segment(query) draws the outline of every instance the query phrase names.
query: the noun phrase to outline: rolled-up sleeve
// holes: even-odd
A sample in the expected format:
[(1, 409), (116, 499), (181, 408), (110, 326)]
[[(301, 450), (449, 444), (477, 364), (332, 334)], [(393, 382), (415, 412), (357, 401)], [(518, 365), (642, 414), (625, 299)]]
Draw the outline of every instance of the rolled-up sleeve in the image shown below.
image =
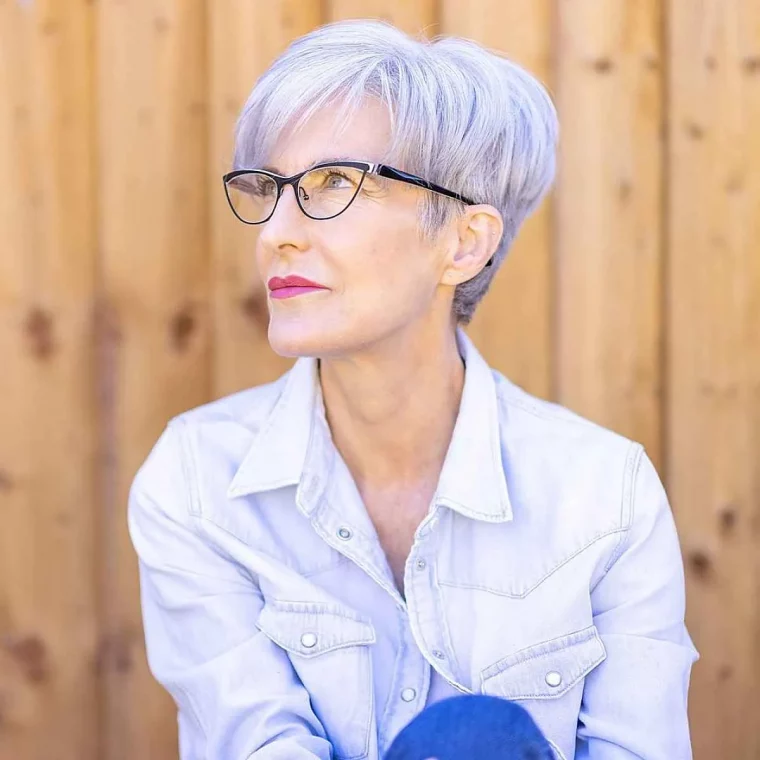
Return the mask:
[(255, 626), (264, 602), (254, 581), (231, 559), (204, 540), (195, 515), (189, 508), (188, 490), (189, 464), (183, 454), (183, 420), (180, 416), (169, 423), (131, 483), (128, 505), (128, 530), (138, 557), (141, 601), (148, 665), (155, 679), (171, 694), (178, 708), (180, 760), (329, 760), (333, 752), (324, 730), (312, 710), (309, 695), (298, 678), (286, 654)]
[(642, 447), (638, 443), (631, 459), (632, 475), (628, 480), (623, 504), (629, 526), (610, 562), (609, 568), (592, 592), (594, 621), (607, 651), (607, 658), (586, 678), (578, 730), (577, 760), (688, 760), (692, 757), (687, 712), (687, 698), (691, 668), (699, 656), (685, 627), (685, 586), (683, 562), (674, 520), (663, 485), (654, 466)]

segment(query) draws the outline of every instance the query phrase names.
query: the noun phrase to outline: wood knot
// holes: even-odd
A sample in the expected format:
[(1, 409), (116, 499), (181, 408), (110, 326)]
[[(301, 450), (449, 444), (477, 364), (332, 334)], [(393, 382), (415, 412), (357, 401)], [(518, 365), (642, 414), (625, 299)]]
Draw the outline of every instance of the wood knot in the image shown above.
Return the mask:
[(691, 139), (696, 140), (702, 140), (704, 137), (704, 128), (700, 125), (694, 122), (691, 122), (686, 125), (686, 130), (687, 134)]
[(195, 308), (191, 305), (186, 305), (177, 312), (171, 320), (170, 329), (170, 338), (173, 348), (179, 351), (183, 351), (187, 349), (192, 335), (196, 328), (197, 322), (195, 314)]
[(13, 490), (14, 483), (10, 475), (4, 470), (0, 469), (0, 492)]
[(269, 313), (265, 298), (259, 292), (251, 292), (241, 300), (241, 308), (246, 318), (255, 323), (264, 330), (268, 330), (269, 317)]
[(127, 630), (121, 630), (106, 635), (101, 639), (96, 652), (94, 665), (97, 673), (102, 673), (108, 671), (115, 671), (119, 673), (128, 673), (132, 668), (134, 663), (133, 652), (133, 635)]
[(730, 679), (733, 675), (733, 667), (729, 664), (724, 664), (720, 666), (717, 675), (719, 681), (726, 681)]
[(49, 666), (47, 654), (47, 647), (39, 636), (33, 635), (19, 636), (7, 635), (0, 640), (2, 646), (19, 666), (27, 679), (32, 682), (37, 683), (45, 681), (49, 674)]
[(53, 320), (50, 312), (39, 307), (35, 307), (29, 313), (24, 324), (24, 329), (29, 340), (33, 354), (39, 358), (44, 360), (50, 357), (54, 350), (53, 327)]
[(651, 71), (655, 71), (659, 69), (660, 65), (659, 58), (653, 54), (649, 54), (644, 57), (644, 64), (645, 68)]
[(756, 56), (748, 56), (744, 58), (742, 62), (742, 66), (745, 72), (750, 75), (756, 75), (760, 73), (760, 55)]
[(600, 57), (592, 60), (591, 65), (594, 71), (601, 74), (606, 74), (612, 71), (614, 67), (612, 60), (608, 57)]
[(724, 535), (733, 532), (738, 518), (738, 508), (733, 504), (727, 504), (720, 509), (719, 514), (719, 519), (721, 530)]
[(688, 555), (688, 563), (694, 575), (701, 579), (705, 579), (711, 574), (712, 568), (712, 562), (707, 552), (701, 549), (694, 549)]
[(206, 112), (207, 108), (207, 104), (203, 101), (193, 101), (188, 104), (188, 112), (190, 116), (195, 117), (204, 116)]
[(725, 185), (725, 189), (727, 194), (734, 194), (738, 193), (742, 191), (744, 187), (744, 175), (732, 175), (727, 181)]
[(59, 29), (59, 25), (57, 21), (53, 19), (46, 19), (40, 23), (40, 30), (44, 36), (48, 36), (55, 35)]

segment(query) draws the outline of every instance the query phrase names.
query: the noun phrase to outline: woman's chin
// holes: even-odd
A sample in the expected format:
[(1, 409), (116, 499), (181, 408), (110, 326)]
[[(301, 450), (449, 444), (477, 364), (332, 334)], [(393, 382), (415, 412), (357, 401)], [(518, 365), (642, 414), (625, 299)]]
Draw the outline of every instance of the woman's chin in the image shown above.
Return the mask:
[(274, 317), (270, 321), (268, 332), (268, 338), (270, 346), (275, 353), (283, 357), (320, 356), (329, 342), (325, 333), (313, 324), (309, 325), (299, 321), (291, 321), (287, 323)]

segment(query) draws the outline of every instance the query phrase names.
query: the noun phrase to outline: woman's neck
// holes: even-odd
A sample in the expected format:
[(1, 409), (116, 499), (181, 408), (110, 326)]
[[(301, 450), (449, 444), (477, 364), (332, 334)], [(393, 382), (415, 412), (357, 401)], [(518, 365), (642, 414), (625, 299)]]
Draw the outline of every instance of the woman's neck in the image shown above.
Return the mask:
[(464, 368), (453, 331), (442, 332), (436, 337), (423, 335), (395, 337), (392, 342), (357, 356), (321, 359), (319, 372), (327, 418), (334, 442), (357, 482), (365, 485), (382, 484), (412, 485), (420, 479), (439, 475), (450, 442), (459, 409), (464, 382)]

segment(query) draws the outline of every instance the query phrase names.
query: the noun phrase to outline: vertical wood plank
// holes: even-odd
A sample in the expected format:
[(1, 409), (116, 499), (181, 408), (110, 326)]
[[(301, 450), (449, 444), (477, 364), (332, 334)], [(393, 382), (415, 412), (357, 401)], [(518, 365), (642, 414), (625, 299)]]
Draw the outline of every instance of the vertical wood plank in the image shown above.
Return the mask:
[(670, 62), (670, 202), (668, 292), (669, 417), (667, 451), (670, 490), (677, 512), (687, 568), (687, 621), (702, 659), (695, 665), (690, 710), (696, 760), (723, 758), (748, 760), (760, 757), (758, 678), (760, 674), (760, 332), (760, 175), (760, 5), (754, 0), (709, 1), (671, 0), (669, 26)]
[(103, 760), (177, 758), (176, 707), (167, 693), (155, 681), (147, 668), (140, 614), (137, 561), (128, 534), (126, 519), (127, 492), (137, 469), (171, 416), (209, 400), (211, 388), (208, 197), (209, 192), (207, 103), (206, 10), (205, 0), (164, 0), (154, 3), (127, 3), (105, 0), (99, 4), (99, 67), (98, 94), (103, 320), (103, 394), (108, 404), (106, 419), (104, 526), (102, 564), (105, 637), (101, 664), (106, 690)]
[(216, 0), (209, 6), (210, 40), (210, 85), (211, 125), (210, 172), (213, 267), (214, 318), (214, 370), (213, 391), (216, 398), (250, 386), (272, 381), (292, 366), (293, 360), (280, 357), (270, 349), (267, 334), (269, 321), (266, 290), (255, 268), (254, 252), (257, 228), (243, 224), (234, 217), (225, 198), (221, 177), (231, 166), (235, 122), (258, 77), (293, 39), (310, 31), (321, 23), (319, 0), (273, 0), (265, 4), (249, 2), (245, 0)]
[[(759, 674), (758, 544), (760, 509), (760, 182), (753, 170), (760, 157), (760, 8), (754, 0), (669, 0), (669, 191), (662, 219), (662, 3), (483, 0), (403, 3), (386, 0), (274, 0), (265, 6), (245, 0), (163, 0), (150, 4), (35, 1), (0, 3), (0, 169), (8, 190), (0, 194), (0, 535), (0, 758), (176, 758), (175, 706), (147, 671), (142, 643), (136, 565), (124, 522), (128, 482), (169, 416), (216, 396), (275, 378), (291, 364), (268, 349), (265, 294), (253, 267), (254, 230), (238, 224), (225, 204), (220, 177), (231, 157), (233, 123), (257, 76), (291, 39), (326, 21), (352, 17), (382, 17), (411, 32), (462, 34), (513, 57), (557, 91), (562, 126), (559, 193), (528, 221), (469, 330), (492, 364), (538, 395), (550, 396), (644, 443), (657, 463), (664, 461), (688, 570), (688, 623), (703, 658), (694, 669), (690, 701), (696, 760), (760, 757), (754, 684)], [(667, 329), (667, 435), (663, 438), (660, 403), (662, 319)], [(97, 583), (106, 628), (98, 648)], [(103, 677), (104, 701), (98, 699), (97, 673)], [(660, 308), (665, 263), (666, 312)], [(97, 406), (106, 403), (100, 434)]]
[(661, 347), (663, 151), (661, 142), (663, 74), (661, 0), (612, 0), (608, 2), (558, 0), (557, 76), (561, 130), (561, 143), (555, 238), (557, 258), (557, 399), (580, 413), (643, 443), (655, 464), (661, 465), (661, 422), (662, 370)]
[[(551, 395), (552, 334), (551, 193), (538, 210), (525, 222), (508, 255), (467, 330), (491, 365), (534, 394), (547, 398)], [(516, 0), (472, 0), (466, 5), (456, 0), (443, 0), (441, 32), (473, 39), (525, 67), (551, 90), (552, 0), (535, 0), (529, 4)]]
[(326, 21), (333, 21), (354, 18), (373, 18), (387, 21), (402, 29), (406, 32), (414, 36), (424, 33), (428, 36), (435, 33), (435, 27), (438, 21), (436, 0), (415, 0), (411, 2), (407, 0), (326, 0)]
[(0, 212), (0, 591), (0, 756), (4, 758), (56, 758), (62, 760), (96, 760), (98, 736), (97, 675), (94, 666), (98, 627), (95, 554), (95, 451), (97, 431), (92, 330), (95, 275), (95, 231), (93, 211), (92, 76), (92, 7), (84, 1), (64, 3), (0, 3)]

